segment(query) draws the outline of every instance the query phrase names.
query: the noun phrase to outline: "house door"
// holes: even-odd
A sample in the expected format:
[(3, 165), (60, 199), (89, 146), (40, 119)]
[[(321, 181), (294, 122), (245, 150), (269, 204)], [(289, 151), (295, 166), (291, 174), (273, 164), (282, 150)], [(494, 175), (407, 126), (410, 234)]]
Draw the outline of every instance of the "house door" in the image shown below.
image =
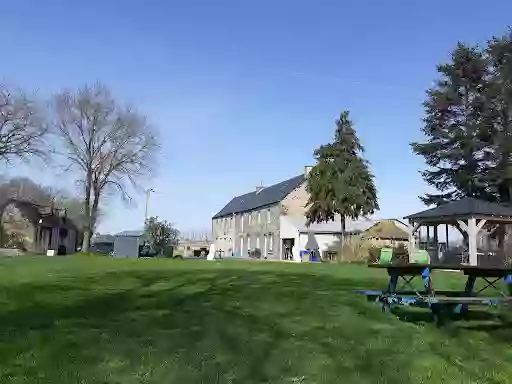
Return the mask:
[(296, 240), (292, 238), (290, 239), (283, 239), (282, 242), (283, 256), (283, 260), (293, 260), (292, 250), (294, 246), (295, 241)]

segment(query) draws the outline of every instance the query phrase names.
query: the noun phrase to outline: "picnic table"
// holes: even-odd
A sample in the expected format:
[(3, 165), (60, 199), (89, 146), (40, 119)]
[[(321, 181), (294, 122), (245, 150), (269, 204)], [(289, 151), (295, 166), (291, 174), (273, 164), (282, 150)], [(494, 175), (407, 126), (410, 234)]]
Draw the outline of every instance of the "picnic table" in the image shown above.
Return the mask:
[[(512, 302), (512, 268), (498, 267), (485, 267), (465, 265), (425, 264), (408, 263), (410, 264), (371, 264), (367, 266), (373, 268), (386, 269), (389, 277), (387, 288), (381, 291), (371, 290), (361, 290), (356, 292), (364, 295), (382, 304), (383, 311), (389, 311), (395, 305), (411, 305), (430, 309), (438, 322), (442, 322), (446, 315), (456, 313), (464, 313), (470, 305), (497, 305)], [(434, 270), (462, 271), (466, 277), (465, 290), (439, 291), (434, 289)], [(417, 288), (411, 283), (418, 278), (422, 281), (421, 288)], [(480, 289), (474, 288), (478, 278), (483, 281), (483, 285)], [(504, 288), (497, 285), (502, 279), (504, 283)], [(490, 290), (494, 290), (495, 295), (488, 295)]]

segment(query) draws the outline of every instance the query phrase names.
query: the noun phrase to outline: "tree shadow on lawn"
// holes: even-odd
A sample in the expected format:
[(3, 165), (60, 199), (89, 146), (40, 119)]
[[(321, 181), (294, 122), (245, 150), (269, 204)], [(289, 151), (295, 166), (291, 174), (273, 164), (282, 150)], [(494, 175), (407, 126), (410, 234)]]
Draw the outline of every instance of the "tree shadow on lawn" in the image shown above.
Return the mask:
[[(374, 280), (343, 278), (302, 273), (242, 271), (181, 271), (177, 273), (150, 271), (135, 272), (131, 271), (113, 272), (47, 284), (25, 284), (11, 288), (5, 287), (4, 298), (8, 305), (0, 309), (0, 366), (4, 367), (0, 379), (23, 377), (35, 382), (42, 371), (54, 383), (81, 380), (89, 382), (238, 382), (242, 383), (287, 382), (305, 376), (307, 382), (323, 379), (327, 382), (351, 381), (374, 383), (381, 378), (381, 382), (415, 382), (409, 371), (413, 363), (404, 349), (403, 335), (414, 335), (414, 329), (397, 330), (393, 318), (368, 305), (350, 291), (375, 284)], [(419, 343), (415, 346), (419, 354), (432, 352), (427, 345)]]
[[(501, 310), (493, 309), (471, 309), (465, 314), (458, 314), (446, 315), (445, 320), (441, 326), (443, 332), (451, 337), (460, 337), (462, 332), (483, 332), (500, 342), (512, 342), (512, 320)], [(400, 321), (417, 325), (434, 325), (436, 320), (433, 314), (429, 309), (409, 308), (396, 308), (391, 311)]]

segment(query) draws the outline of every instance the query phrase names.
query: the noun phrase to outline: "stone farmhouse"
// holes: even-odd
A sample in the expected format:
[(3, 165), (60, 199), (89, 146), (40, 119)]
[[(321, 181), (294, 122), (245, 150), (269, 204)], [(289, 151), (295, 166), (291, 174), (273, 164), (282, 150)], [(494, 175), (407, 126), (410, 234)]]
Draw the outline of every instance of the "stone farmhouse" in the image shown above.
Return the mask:
[[(341, 225), (339, 221), (316, 224), (307, 227), (305, 217), (308, 194), (306, 190), (306, 179), (311, 167), (307, 166), (302, 174), (268, 187), (258, 186), (255, 191), (235, 197), (217, 213), (212, 218), (212, 230), (215, 247), (218, 254), (223, 257), (253, 257), (272, 260), (286, 260), (291, 259), (291, 251), (295, 245), (298, 253), (312, 245), (321, 253), (326, 252), (339, 242)], [(345, 226), (347, 231), (357, 230), (362, 231), (372, 225), (373, 222), (362, 220), (354, 223), (350, 222)]]

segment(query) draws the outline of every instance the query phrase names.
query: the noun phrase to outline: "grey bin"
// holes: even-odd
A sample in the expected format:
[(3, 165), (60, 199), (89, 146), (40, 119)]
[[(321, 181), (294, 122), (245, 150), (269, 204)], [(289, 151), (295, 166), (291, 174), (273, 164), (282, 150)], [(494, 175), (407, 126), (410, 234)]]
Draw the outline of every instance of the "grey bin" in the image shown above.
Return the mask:
[(139, 247), (142, 243), (142, 231), (125, 231), (115, 235), (113, 257), (118, 258), (139, 258)]

